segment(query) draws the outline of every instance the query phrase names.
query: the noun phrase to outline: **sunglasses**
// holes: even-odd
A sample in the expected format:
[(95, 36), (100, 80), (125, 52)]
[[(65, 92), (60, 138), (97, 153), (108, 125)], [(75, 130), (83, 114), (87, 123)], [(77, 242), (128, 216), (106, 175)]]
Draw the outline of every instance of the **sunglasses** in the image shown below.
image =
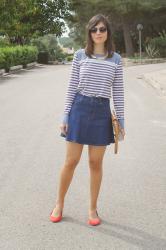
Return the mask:
[(106, 27), (102, 27), (98, 28), (95, 27), (91, 29), (90, 30), (91, 33), (96, 33), (98, 29), (100, 32), (101, 33), (103, 33), (107, 31), (107, 28)]

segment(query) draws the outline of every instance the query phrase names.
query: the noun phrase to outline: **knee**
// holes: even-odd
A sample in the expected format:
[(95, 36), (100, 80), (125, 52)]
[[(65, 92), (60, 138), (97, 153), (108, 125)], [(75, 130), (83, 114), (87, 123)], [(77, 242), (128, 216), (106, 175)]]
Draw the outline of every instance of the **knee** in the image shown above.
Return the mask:
[(75, 169), (75, 168), (79, 162), (79, 159), (75, 158), (71, 157), (73, 158), (67, 158), (65, 161), (65, 167), (68, 167), (66, 168), (73, 170), (71, 169)]
[(90, 160), (89, 158), (89, 165), (90, 169), (96, 170), (100, 170), (102, 165), (102, 160), (98, 159), (91, 158)]

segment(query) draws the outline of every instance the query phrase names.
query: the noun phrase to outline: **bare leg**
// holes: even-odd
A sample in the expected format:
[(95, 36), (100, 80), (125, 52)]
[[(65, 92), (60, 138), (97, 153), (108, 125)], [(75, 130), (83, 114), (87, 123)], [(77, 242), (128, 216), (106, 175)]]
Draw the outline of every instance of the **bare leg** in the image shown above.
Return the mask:
[(104, 155), (106, 148), (106, 146), (95, 146), (89, 145), (88, 150), (89, 148), (89, 158), (90, 176), (90, 203), (89, 214), (89, 218), (93, 218), (92, 219), (97, 217), (96, 213), (97, 207), (97, 201), (101, 184), (103, 171), (102, 168), (102, 163)]
[(73, 142), (68, 142), (67, 140), (66, 145), (66, 157), (65, 162), (60, 172), (59, 184), (58, 189), (57, 197), (55, 207), (53, 211), (53, 216), (57, 216), (60, 215), (60, 214), (63, 209), (65, 196), (69, 187), (73, 177), (74, 171), (80, 159), (82, 152), (83, 146), (84, 145)]

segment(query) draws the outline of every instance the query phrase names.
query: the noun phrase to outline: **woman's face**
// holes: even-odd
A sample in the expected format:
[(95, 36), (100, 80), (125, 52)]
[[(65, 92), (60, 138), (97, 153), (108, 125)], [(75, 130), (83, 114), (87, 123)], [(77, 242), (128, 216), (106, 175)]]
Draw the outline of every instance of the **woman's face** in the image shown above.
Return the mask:
[(91, 33), (90, 31), (91, 37), (92, 39), (95, 44), (100, 44), (104, 43), (107, 39), (107, 29), (105, 25), (101, 22), (99, 23), (91, 29)]

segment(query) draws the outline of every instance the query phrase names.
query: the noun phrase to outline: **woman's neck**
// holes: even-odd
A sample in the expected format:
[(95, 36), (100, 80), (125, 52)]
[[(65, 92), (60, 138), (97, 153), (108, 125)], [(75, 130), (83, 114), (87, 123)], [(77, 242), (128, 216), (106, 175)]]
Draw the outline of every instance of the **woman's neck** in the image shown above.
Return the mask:
[(94, 45), (93, 55), (94, 54), (103, 54), (101, 55), (105, 54), (105, 49), (103, 44), (96, 44), (98, 45)]

